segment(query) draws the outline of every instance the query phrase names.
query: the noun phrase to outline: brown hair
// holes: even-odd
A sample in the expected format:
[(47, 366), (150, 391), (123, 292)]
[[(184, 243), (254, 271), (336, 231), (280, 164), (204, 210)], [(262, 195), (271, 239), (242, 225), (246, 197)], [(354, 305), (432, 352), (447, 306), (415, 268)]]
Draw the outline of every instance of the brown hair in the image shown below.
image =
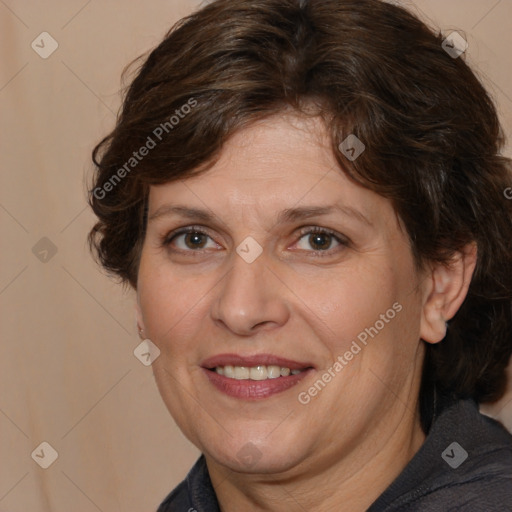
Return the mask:
[[(390, 199), (407, 229), (416, 263), (421, 267), (427, 261), (448, 263), (455, 252), (474, 240), (478, 247), (478, 260), (467, 298), (449, 326), (446, 338), (439, 344), (427, 346), (420, 400), (424, 429), (428, 429), (433, 411), (428, 406), (435, 388), (459, 397), (471, 397), (479, 401), (494, 401), (504, 393), (505, 369), (512, 350), (512, 203), (503, 194), (511, 182), (509, 160), (499, 154), (505, 141), (492, 99), (462, 57), (452, 58), (442, 47), (443, 38), (406, 10), (379, 0), (217, 0), (176, 24), (145, 60), (128, 89), (114, 130), (92, 151), (96, 172), (89, 201), (99, 220), (89, 235), (90, 243), (104, 267), (135, 288), (141, 247), (145, 233), (148, 187), (204, 173), (216, 159), (226, 139), (243, 126), (291, 107), (304, 114), (312, 105), (327, 125), (341, 170), (366, 187)], [(337, 148), (348, 134), (355, 134), (367, 147), (352, 163)], [(135, 158), (133, 151), (147, 147), (143, 157)]]

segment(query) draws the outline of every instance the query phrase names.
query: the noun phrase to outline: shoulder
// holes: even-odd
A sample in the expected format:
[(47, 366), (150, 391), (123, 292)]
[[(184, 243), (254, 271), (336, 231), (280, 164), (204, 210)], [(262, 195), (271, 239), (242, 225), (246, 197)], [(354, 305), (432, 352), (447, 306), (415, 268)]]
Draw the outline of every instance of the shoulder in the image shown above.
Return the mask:
[(371, 507), (369, 511), (432, 511), (469, 510), (473, 512), (512, 511), (512, 436), (500, 423), (480, 413), (477, 404), (472, 400), (458, 400), (443, 410), (433, 425), (423, 445), (399, 476)]

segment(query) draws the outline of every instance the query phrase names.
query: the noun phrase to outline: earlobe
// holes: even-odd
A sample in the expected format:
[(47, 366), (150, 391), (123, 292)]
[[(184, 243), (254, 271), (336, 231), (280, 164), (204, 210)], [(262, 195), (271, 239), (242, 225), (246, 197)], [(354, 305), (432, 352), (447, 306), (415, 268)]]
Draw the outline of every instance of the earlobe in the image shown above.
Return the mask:
[(141, 308), (138, 299), (138, 297), (135, 306), (136, 319), (137, 329), (138, 334), (141, 339), (145, 339), (145, 333), (144, 335), (145, 328), (143, 320)]
[(423, 340), (430, 343), (437, 343), (443, 340), (446, 335), (447, 327), (447, 321), (451, 319), (460, 308), (466, 297), (475, 268), (477, 260), (477, 246), (474, 242), (467, 245), (461, 252), (457, 252), (448, 265), (436, 264), (431, 267), (430, 273), (425, 282), (425, 296), (422, 311), (420, 330), (420, 335)]

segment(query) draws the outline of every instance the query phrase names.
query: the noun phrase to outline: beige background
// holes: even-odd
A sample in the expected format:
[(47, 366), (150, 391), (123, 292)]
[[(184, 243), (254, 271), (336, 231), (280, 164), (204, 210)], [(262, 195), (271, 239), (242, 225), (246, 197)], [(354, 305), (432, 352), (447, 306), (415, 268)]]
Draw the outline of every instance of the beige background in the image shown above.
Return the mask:
[[(2, 245), (0, 275), (1, 341), (0, 374), (0, 511), (77, 512), (154, 511), (166, 494), (184, 477), (199, 453), (179, 432), (160, 399), (150, 368), (142, 365), (132, 352), (139, 343), (134, 322), (133, 295), (102, 275), (87, 252), (85, 240), (94, 218), (85, 205), (84, 183), (91, 170), (90, 153), (94, 144), (112, 127), (119, 104), (120, 73), (127, 62), (158, 43), (170, 25), (199, 6), (199, 0), (149, 0), (138, 3), (90, 0), (31, 2), (24, 0), (0, 0), (0, 87), (1, 157), (0, 217)], [(443, 30), (462, 29), (469, 43), (467, 59), (478, 69), (499, 105), (506, 134), (512, 134), (512, 71), (510, 49), (512, 45), (512, 0), (421, 0), (405, 3)], [(41, 58), (30, 46), (44, 30), (50, 33), (60, 46), (48, 59)], [(30, 455), (45, 440), (58, 452), (58, 459), (47, 469), (40, 468)], [(512, 431), (512, 392), (489, 413), (499, 416)], [(48, 242), (41, 242), (35, 255), (31, 249), (46, 236), (58, 251), (53, 255)]]

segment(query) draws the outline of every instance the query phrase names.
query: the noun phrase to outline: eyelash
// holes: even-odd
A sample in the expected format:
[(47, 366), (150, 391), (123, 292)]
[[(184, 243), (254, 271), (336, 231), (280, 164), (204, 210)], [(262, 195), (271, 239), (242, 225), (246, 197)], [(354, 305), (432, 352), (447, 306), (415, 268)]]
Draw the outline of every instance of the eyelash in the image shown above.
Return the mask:
[[(196, 234), (203, 235), (211, 239), (210, 235), (202, 228), (199, 226), (189, 226), (170, 233), (163, 237), (161, 242), (163, 247), (167, 248), (171, 245), (172, 241), (181, 235), (188, 234)], [(346, 247), (349, 245), (350, 241), (345, 237), (333, 231), (326, 228), (314, 227), (307, 227), (300, 230), (300, 241), (305, 235), (320, 234), (327, 235), (333, 237), (341, 246)], [(331, 255), (333, 249), (329, 249), (325, 250), (317, 250), (307, 251), (319, 257)], [(202, 253), (201, 249), (194, 250), (190, 249), (186, 250), (178, 249), (178, 252), (193, 253)]]

